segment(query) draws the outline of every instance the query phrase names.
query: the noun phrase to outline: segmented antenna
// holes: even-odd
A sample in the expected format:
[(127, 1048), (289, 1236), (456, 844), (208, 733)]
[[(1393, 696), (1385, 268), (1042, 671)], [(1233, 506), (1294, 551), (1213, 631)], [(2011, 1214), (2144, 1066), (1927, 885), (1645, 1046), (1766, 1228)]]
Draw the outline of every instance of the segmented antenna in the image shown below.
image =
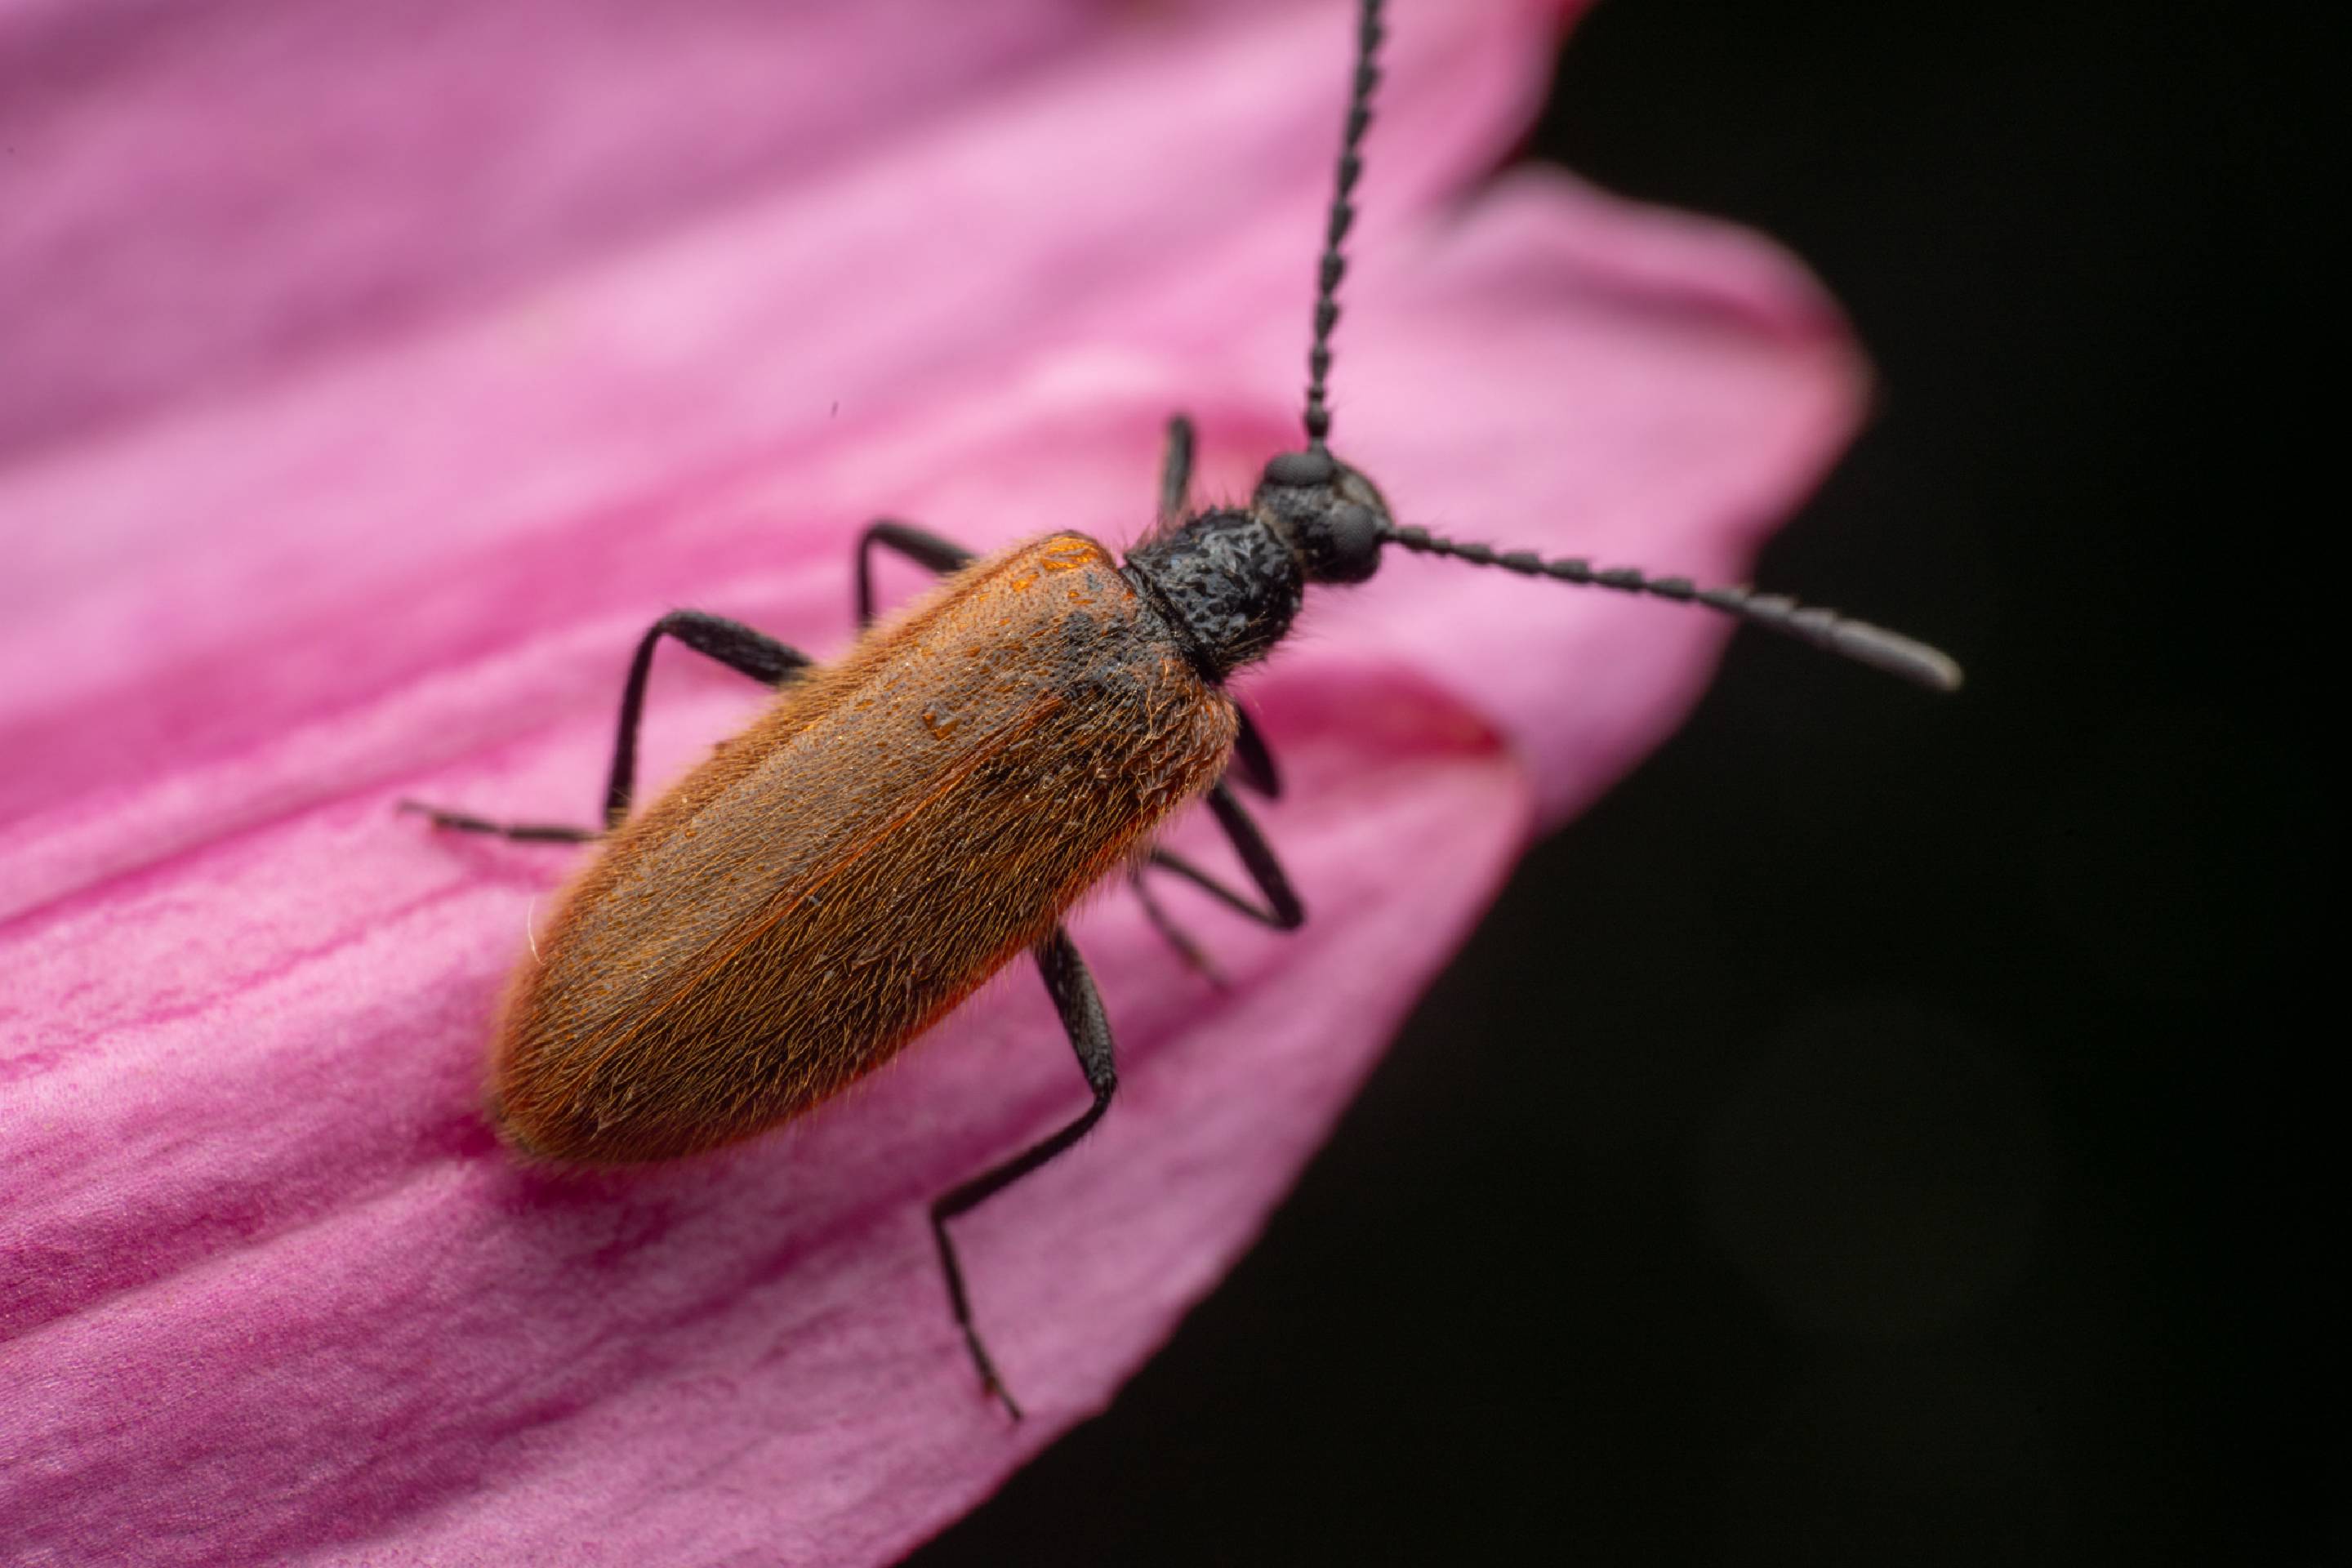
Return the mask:
[(1797, 638), (1931, 689), (1948, 692), (1958, 689), (1964, 678), (1958, 663), (1937, 649), (1897, 633), (1824, 609), (1805, 606), (1784, 595), (1758, 594), (1742, 587), (1700, 588), (1680, 576), (1654, 578), (1631, 568), (1595, 569), (1584, 559), (1542, 560), (1530, 552), (1498, 552), (1486, 545), (1453, 542), (1415, 527), (1389, 526), (1383, 530), (1383, 538), (1410, 551), (1453, 558), (1516, 573), (1699, 605)]
[(1376, 58), (1384, 37), (1381, 15), (1384, 0), (1361, 0), (1353, 82), (1328, 221), (1325, 247), (1319, 258), (1311, 347), (1308, 358), (1310, 376), (1303, 418), (1310, 450), (1325, 451), (1330, 419), (1325, 400), (1331, 357), (1329, 336), (1339, 317), (1337, 290), (1347, 268), (1341, 244), (1356, 216), (1349, 197), (1362, 173), (1359, 148), (1370, 121), (1372, 98), (1381, 78)]

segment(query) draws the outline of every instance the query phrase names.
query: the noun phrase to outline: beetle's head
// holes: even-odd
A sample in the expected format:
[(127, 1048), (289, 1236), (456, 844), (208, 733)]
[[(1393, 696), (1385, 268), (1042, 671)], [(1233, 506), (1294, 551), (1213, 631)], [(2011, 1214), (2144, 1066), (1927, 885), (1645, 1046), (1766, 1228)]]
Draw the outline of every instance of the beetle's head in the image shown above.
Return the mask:
[(1379, 569), (1381, 547), (1394, 525), (1384, 498), (1365, 476), (1318, 447), (1276, 455), (1267, 464), (1254, 499), (1254, 509), (1271, 521), (1301, 559), (1310, 583), (1353, 584), (1367, 580)]

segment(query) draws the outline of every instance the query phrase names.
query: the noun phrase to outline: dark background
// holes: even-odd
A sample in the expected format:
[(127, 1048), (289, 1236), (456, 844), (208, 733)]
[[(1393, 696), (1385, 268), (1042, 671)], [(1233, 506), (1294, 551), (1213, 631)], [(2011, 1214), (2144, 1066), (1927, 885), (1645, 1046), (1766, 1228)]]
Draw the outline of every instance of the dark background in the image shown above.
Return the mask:
[(1824, 491), (1769, 552), (1759, 579), (1929, 637), (1968, 664), (1969, 691), (1943, 703), (1770, 639), (1744, 636), (1689, 727), (1606, 803), (1534, 851), (1254, 1252), (1101, 1418), (1072, 1434), (916, 1559), (920, 1563), (2293, 1563), (2347, 1559), (2342, 1294), (2323, 1280), (2343, 1222), (2315, 1194), (2336, 1115), (2321, 1087), (2344, 1031), (2304, 1018), (2320, 947), (2316, 894), (2336, 851), (2318, 769), (2316, 550), (2345, 508), (2288, 496), (2281, 477), (2317, 420), (2279, 378), (2324, 370), (2321, 321), (2291, 303), (2316, 276), (2320, 213), (2293, 227), (2290, 205), (2338, 188), (2298, 171), (2290, 44), (2199, 7), (2016, 4), (1924, 7), (1770, 0), (1607, 0), (1576, 35), (1528, 156), (1556, 160), (1620, 192), (1750, 223), (1801, 254), (1849, 310), (1884, 378), (1879, 416)]

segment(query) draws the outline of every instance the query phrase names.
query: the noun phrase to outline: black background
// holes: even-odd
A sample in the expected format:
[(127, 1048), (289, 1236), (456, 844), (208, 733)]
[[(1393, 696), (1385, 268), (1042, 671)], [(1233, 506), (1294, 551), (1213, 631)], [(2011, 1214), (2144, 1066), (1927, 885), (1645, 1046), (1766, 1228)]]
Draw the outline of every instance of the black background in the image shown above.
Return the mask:
[(1629, 195), (1740, 219), (1805, 257), (1849, 310), (1883, 377), (1879, 415), (1824, 491), (1769, 552), (1759, 579), (1928, 637), (1969, 666), (1969, 691), (1942, 703), (1771, 639), (1745, 636), (1687, 730), (1598, 808), (1534, 851), (1255, 1250), (1118, 1399), (918, 1557), (919, 1563), (2315, 1563), (2347, 1550), (2340, 1295), (2324, 1278), (2342, 1222), (2315, 1194), (2336, 1116), (2322, 1090), (2343, 1026), (2307, 1020), (2335, 836), (2319, 776), (2317, 543), (2344, 522), (2341, 500), (2293, 498), (2281, 479), (2321, 406), (2281, 377), (2325, 371), (2321, 321), (2292, 303), (2317, 272), (2315, 229), (2290, 215), (2337, 184), (2299, 177), (2290, 47), (2219, 8), (2016, 4), (1922, 7), (1768, 0), (1609, 0), (1580, 28), (1528, 149)]

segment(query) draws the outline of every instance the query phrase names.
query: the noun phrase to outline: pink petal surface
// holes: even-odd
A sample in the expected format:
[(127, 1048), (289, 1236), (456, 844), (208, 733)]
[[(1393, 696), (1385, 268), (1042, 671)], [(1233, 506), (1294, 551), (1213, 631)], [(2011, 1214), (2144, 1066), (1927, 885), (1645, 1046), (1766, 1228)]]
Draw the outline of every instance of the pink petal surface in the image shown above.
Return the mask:
[[(1116, 1384), (1255, 1228), (1269, 1169), (1302, 1163), (1362, 1068), (1365, 1051), (1329, 1048), (1335, 1016), (1374, 1037), (1411, 1004), (1422, 968), (1402, 956), (1459, 934), (1525, 829), (1524, 782), (1488, 734), (1452, 705), (1370, 672), (1382, 717), (1367, 731), (1363, 686), (1328, 680), (1270, 711), (1322, 803), (1286, 846), (1330, 918), (1307, 943), (1221, 942), (1240, 983), (1230, 998), (1203, 994), (1123, 903), (1093, 912), (1079, 932), (1099, 971), (1129, 980), (1110, 1004), (1124, 1049), (1123, 1128), (962, 1228), (1000, 1352), (1041, 1419), (1017, 1433), (974, 1394), (919, 1215), (946, 1170), (969, 1171), (1068, 1113), (1070, 1064), (1035, 982), (1013, 973), (895, 1070), (782, 1138), (733, 1156), (620, 1177), (566, 1180), (521, 1171), (496, 1152), (475, 1109), (481, 1014), (514, 952), (543, 858), (485, 846), (402, 846), (379, 799), (307, 812), (258, 841), (207, 852), (208, 939), (301, 955), (178, 1009), (67, 1046), (69, 1063), (20, 1088), (28, 1205), (15, 1224), (47, 1244), (9, 1257), (10, 1277), (41, 1281), (40, 1298), (11, 1300), (10, 1398), (0, 1447), (56, 1461), (16, 1467), (8, 1503), (21, 1559), (247, 1562), (371, 1544), (414, 1561), (578, 1560), (566, 1543), (602, 1542), (617, 1561), (704, 1562), (765, 1545), (790, 1561), (857, 1561), (901, 1551)], [(601, 743), (585, 727), (514, 749), (478, 783), (563, 795)], [(164, 888), (126, 910), (130, 965), (170, 963), (195, 942)], [(1417, 902), (1377, 897), (1390, 856), (1454, 868)], [(317, 876), (331, 865), (362, 872), (362, 898), (318, 899)], [(425, 975), (430, 995), (385, 986), (392, 970)], [(168, 1265), (162, 1277), (127, 1277), (127, 1260)]]
[(978, 97), (1085, 58), (1133, 26), (1092, 0), (993, 0), (984, 7), (915, 0), (864, 0), (812, 23), (809, 7), (738, 0), (686, 0), (652, 14), (630, 0), (413, 0), (397, 7), (212, 2), (171, 7), (78, 1), (0, 8), (0, 140), (9, 150), (11, 290), (0, 307), (14, 376), (0, 391), (0, 451), (64, 437), (196, 388), (229, 389), (276, 362), (388, 334), (577, 263), (582, 253), (654, 234), (777, 184), (817, 182), (889, 141), (959, 123)]
[[(67, 303), (27, 334), (60, 395), (2, 395), (0, 753), (38, 761), (0, 779), (0, 1556), (13, 1562), (874, 1562), (903, 1552), (1111, 1392), (1248, 1241), (1531, 829), (1591, 798), (1680, 718), (1724, 635), (1700, 616), (1412, 560), (1311, 606), (1306, 629), (1247, 689), (1297, 787), (1264, 816), (1316, 919), (1285, 940), (1183, 910), (1240, 982), (1220, 996), (1183, 972), (1119, 898), (1089, 906), (1077, 928), (1118, 1030), (1126, 1092), (1096, 1139), (962, 1227), (982, 1316), (1034, 1419), (1013, 1431), (977, 1396), (942, 1302), (922, 1202), (1073, 1111), (1078, 1082), (1034, 980), (1013, 973), (864, 1091), (733, 1155), (623, 1177), (562, 1180), (515, 1169), (481, 1124), (478, 1086), (488, 1008), (565, 852), (430, 837), (390, 810), (410, 793), (520, 816), (585, 817), (626, 647), (660, 609), (688, 602), (745, 617), (823, 654), (847, 637), (847, 540), (875, 512), (916, 516), (979, 546), (1073, 522), (1123, 543), (1142, 529), (1167, 411), (1202, 418), (1206, 490), (1239, 494), (1266, 452), (1293, 443), (1309, 243), (1328, 169), (1345, 6), (1003, 7), (955, 46), (908, 50), (889, 26), (714, 4), (691, 26), (628, 35), (522, 7), (457, 8), (410, 34), (257, 2), (149, 34), (33, 5), (0, 13), (2, 80), (68, 58), (114, 89), (48, 88), (32, 224), (0, 232), (0, 298), (45, 287)], [(1556, 175), (1516, 175), (1451, 212), (1435, 202), (1507, 143), (1541, 85), (1552, 7), (1488, 0), (1402, 10), (1336, 382), (1339, 439), (1415, 521), (1512, 542), (1726, 577), (1834, 453), (1857, 415), (1861, 374), (1836, 317), (1798, 269), (1746, 235), (1619, 204)], [(654, 778), (676, 772), (757, 697), (683, 658), (658, 675), (646, 744)], [(342, 155), (298, 167), (239, 153), (291, 110), (331, 118)], [(130, 238), (186, 259), (197, 277), (68, 264)], [(824, 67), (772, 104), (743, 61), (782, 54)], [(365, 108), (428, 84), (495, 123)], [(474, 76), (533, 85), (534, 114), (463, 93)], [(184, 285), (222, 317), (152, 338)], [(142, 192), (197, 188), (145, 228)], [(350, 99), (318, 86), (348, 48)], [(205, 130), (189, 101), (245, 107)]]

